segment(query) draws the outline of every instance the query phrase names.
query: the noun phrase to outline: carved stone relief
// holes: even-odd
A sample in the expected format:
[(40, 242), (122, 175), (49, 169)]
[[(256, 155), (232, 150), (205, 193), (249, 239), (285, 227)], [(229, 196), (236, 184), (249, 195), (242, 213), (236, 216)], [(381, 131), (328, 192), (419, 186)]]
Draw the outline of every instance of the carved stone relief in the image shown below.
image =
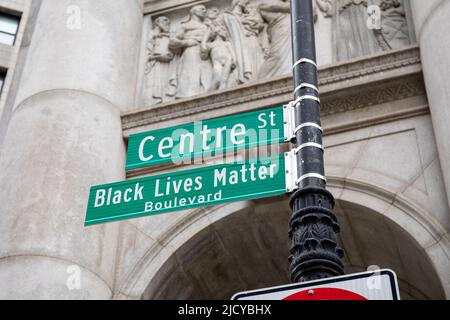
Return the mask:
[(409, 33), (406, 9), (403, 1), (391, 0), (383, 0), (380, 5), (380, 9), (382, 10), (381, 21), (381, 34), (383, 40), (386, 44), (388, 48), (384, 47), (385, 50), (390, 49), (397, 49), (411, 44), (411, 36)]
[(262, 3), (259, 7), (260, 13), (267, 25), (267, 34), (269, 39), (270, 47), (267, 51), (267, 54), (264, 62), (259, 71), (259, 78), (266, 79), (279, 74), (287, 74), (292, 72), (292, 60), (291, 41), (290, 37), (291, 31), (290, 8), (289, 1), (283, 1), (281, 0), (277, 2), (267, 1)]
[(178, 84), (176, 98), (184, 98), (200, 94), (208, 91), (211, 86), (212, 64), (209, 58), (209, 54), (202, 45), (206, 33), (208, 32), (209, 28), (205, 21), (207, 10), (204, 5), (198, 5), (191, 8), (190, 13), (187, 20), (182, 21), (180, 27), (171, 42), (171, 48), (177, 49), (180, 57), (178, 62), (177, 73)]
[[(149, 106), (219, 90), (230, 88), (256, 80), (264, 80), (291, 73), (290, 0), (212, 0), (205, 5), (199, 4), (179, 11), (151, 16), (152, 26), (147, 39), (146, 67), (142, 94), (144, 106)], [(317, 20), (319, 9), (322, 13), (320, 21), (328, 20), (333, 34), (334, 60), (341, 61), (385, 50), (400, 48), (411, 43), (405, 8), (404, 0), (315, 0)], [(380, 14), (379, 27), (369, 29), (370, 9), (377, 2)]]
[(316, 0), (317, 5), (326, 17), (332, 18), (332, 23), (333, 41), (335, 45), (335, 61), (342, 61), (354, 58), (392, 49), (397, 49), (411, 44), (411, 37), (409, 31), (404, 0)]
[(146, 81), (145, 82), (145, 105), (151, 105), (166, 102), (174, 99), (176, 94), (176, 84), (177, 78), (174, 60), (174, 53), (169, 49), (170, 39), (170, 20), (165, 16), (161, 16), (154, 20), (154, 26), (152, 34), (147, 44), (147, 62), (145, 68)]
[(174, 23), (168, 16), (162, 15), (152, 17), (153, 22), (147, 41), (146, 67), (143, 91), (144, 105), (148, 106), (193, 96), (215, 90), (226, 89), (252, 81), (289, 73), (291, 68), (290, 9), (289, 0), (234, 0), (217, 2), (222, 5), (215, 6), (213, 1), (207, 7), (201, 4), (191, 7), (186, 17)]

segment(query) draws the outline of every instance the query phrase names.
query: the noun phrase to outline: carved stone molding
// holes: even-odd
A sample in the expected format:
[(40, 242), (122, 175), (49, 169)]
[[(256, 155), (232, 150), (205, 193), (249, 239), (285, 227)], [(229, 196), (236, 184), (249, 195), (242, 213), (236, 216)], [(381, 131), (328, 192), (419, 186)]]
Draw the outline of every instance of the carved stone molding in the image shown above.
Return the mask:
[(189, 7), (194, 5), (207, 3), (212, 0), (144, 0), (144, 14), (160, 14), (165, 12), (172, 11), (177, 9)]
[(422, 76), (420, 75), (404, 77), (391, 82), (387, 85), (384, 83), (380, 83), (374, 84), (369, 87), (363, 86), (350, 89), (345, 93), (330, 93), (325, 96), (322, 103), (322, 115), (325, 116), (342, 112), (346, 112), (360, 108), (381, 104), (394, 101), (416, 96), (425, 96), (426, 92)]
[[(324, 115), (334, 114), (411, 97), (426, 95), (421, 70), (420, 53), (418, 47), (414, 46), (399, 50), (387, 52), (338, 64), (320, 67), (319, 78)], [(122, 115), (124, 135), (158, 127), (163, 122), (171, 121), (182, 118), (191, 119), (194, 115), (197, 120), (234, 113), (249, 111), (273, 105), (286, 103), (290, 100), (293, 87), (291, 76), (281, 76), (268, 81), (257, 82), (226, 90), (211, 93), (191, 98), (178, 100), (144, 109), (129, 112)]]
[(394, 69), (399, 69), (403, 67), (421, 64), (419, 47), (415, 46), (407, 48), (356, 59), (342, 63), (335, 64), (331, 66), (326, 66), (320, 69), (319, 73), (320, 79), (320, 84), (323, 85), (368, 75)]

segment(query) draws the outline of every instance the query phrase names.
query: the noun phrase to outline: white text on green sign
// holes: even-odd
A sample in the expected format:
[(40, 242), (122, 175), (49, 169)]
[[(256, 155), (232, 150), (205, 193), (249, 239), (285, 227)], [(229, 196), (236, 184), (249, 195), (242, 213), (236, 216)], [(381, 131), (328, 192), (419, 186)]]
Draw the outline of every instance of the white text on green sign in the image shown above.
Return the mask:
[(267, 197), (286, 193), (286, 174), (285, 155), (261, 159), (248, 160), (240, 163), (224, 164), (176, 172), (110, 184), (92, 187), (90, 193), (85, 224), (90, 225), (119, 220), (151, 215), (180, 210), (229, 202)]
[(186, 124), (168, 128), (137, 134), (130, 136), (128, 147), (126, 169), (130, 170), (143, 167), (167, 163), (181, 164), (188, 160), (200, 157), (205, 157), (243, 148), (261, 146), (285, 141), (283, 107), (277, 107), (268, 109)]

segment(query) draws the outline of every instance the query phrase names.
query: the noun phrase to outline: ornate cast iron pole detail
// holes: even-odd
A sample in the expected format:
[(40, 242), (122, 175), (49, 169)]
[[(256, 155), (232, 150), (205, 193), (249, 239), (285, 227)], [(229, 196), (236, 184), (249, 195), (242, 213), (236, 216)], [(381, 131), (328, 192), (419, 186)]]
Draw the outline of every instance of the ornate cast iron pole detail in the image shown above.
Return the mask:
[(332, 211), (334, 206), (334, 199), (331, 193), (326, 190), (326, 180), (324, 170), (324, 162), (322, 140), (322, 131), (320, 119), (320, 104), (318, 86), (314, 31), (313, 5), (311, 0), (291, 0), (292, 19), (293, 69), (295, 89), (293, 105), (295, 109), (296, 126), (295, 135), (296, 147), (295, 151), (298, 163), (298, 178), (297, 182), (299, 189), (291, 196), (290, 203), (293, 213), (291, 218), (289, 236), (292, 242), (290, 261), (291, 282), (299, 282), (335, 276), (344, 275), (344, 267), (342, 262), (343, 250), (337, 246), (337, 235), (339, 227), (336, 217)]

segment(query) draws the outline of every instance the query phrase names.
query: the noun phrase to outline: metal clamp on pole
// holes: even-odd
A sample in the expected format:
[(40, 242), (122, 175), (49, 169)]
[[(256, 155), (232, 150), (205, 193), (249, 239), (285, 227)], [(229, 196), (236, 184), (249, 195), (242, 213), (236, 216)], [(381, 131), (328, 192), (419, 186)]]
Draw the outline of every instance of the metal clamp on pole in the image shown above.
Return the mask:
[(296, 107), (304, 100), (312, 100), (318, 102), (320, 104), (321, 102), (319, 98), (315, 96), (311, 95), (305, 95), (301, 96), (294, 101), (292, 103), (294, 107)]
[(326, 177), (320, 174), (316, 173), (308, 173), (303, 175), (299, 178), (297, 179), (295, 183), (297, 187), (298, 187), (303, 180), (310, 178), (315, 178), (320, 179), (326, 182), (328, 182), (327, 181)]
[(295, 110), (292, 104), (290, 103), (288, 104), (283, 106), (283, 111), (284, 133), (284, 141), (286, 142), (290, 142), (294, 140), (295, 138)]
[(322, 149), (320, 150), (324, 151), (324, 147), (320, 144), (312, 142), (308, 142), (308, 143), (301, 144), (301, 145), (294, 149), (293, 150), (295, 154), (298, 154), (299, 151), (307, 147), (312, 147)]
[(321, 126), (316, 123), (311, 122), (308, 122), (304, 123), (295, 128), (293, 133), (294, 135), (302, 129), (305, 128), (312, 127), (317, 129), (323, 132), (323, 130)]
[(298, 167), (296, 153), (295, 155), (294, 149), (290, 151), (285, 153), (285, 170), (286, 170), (285, 174), (286, 180), (285, 178), (286, 184), (286, 193), (290, 193), (298, 189), (298, 185), (296, 179), (298, 175), (297, 169)]
[(312, 122), (308, 122), (298, 125), (300, 126), (295, 127), (295, 109), (292, 101), (288, 104), (283, 106), (283, 112), (284, 134), (284, 142), (290, 142), (295, 140), (297, 132), (305, 128), (312, 127), (317, 129), (323, 132), (322, 128), (319, 124)]
[(315, 85), (307, 83), (303, 83), (301, 84), (294, 89), (294, 96), (299, 90), (307, 88), (312, 89), (318, 94), (319, 94), (319, 90)]
[(303, 63), (307, 63), (311, 64), (316, 68), (318, 67), (315, 61), (314, 61), (310, 59), (304, 58), (302, 58), (298, 60), (293, 64), (293, 69), (294, 69), (298, 66)]

